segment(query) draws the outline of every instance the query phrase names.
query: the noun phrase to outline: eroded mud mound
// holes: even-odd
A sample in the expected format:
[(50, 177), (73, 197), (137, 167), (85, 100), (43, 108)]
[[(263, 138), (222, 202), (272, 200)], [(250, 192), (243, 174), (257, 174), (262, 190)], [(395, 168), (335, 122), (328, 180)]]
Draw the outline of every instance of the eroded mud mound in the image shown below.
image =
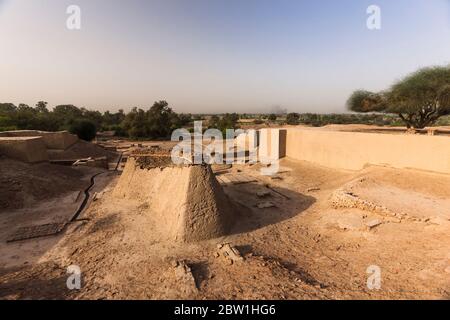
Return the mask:
[(237, 214), (236, 207), (225, 194), (216, 179), (209, 165), (187, 166), (173, 166), (153, 168), (152, 166), (144, 166), (148, 159), (144, 163), (137, 157), (131, 157), (128, 161), (124, 171), (114, 191), (114, 196), (136, 201), (139, 205), (144, 204), (148, 206), (146, 212), (154, 224), (154, 228), (171, 240), (190, 242), (204, 240), (222, 236), (229, 232)]
[(81, 159), (91, 157), (107, 157), (109, 161), (115, 159), (118, 155), (117, 153), (105, 149), (95, 144), (80, 140), (66, 150), (47, 150), (50, 160), (65, 160), (70, 159), (74, 160), (77, 159)]
[(19, 209), (25, 207), (29, 207), (40, 201), (47, 200), (72, 191), (79, 191), (86, 187), (87, 183), (84, 179), (83, 171), (72, 168), (44, 163), (32, 165), (5, 158), (0, 158), (0, 211), (14, 209)]
[(237, 215), (236, 209), (234, 205), (225, 194), (222, 188), (213, 174), (210, 166), (205, 165), (201, 166), (191, 166), (187, 195), (187, 205), (184, 225), (185, 229), (184, 239), (188, 241), (194, 241), (212, 238), (224, 235), (230, 230), (233, 222)]
[(175, 164), (172, 158), (171, 149), (167, 147), (163, 148), (159, 146), (152, 146), (148, 147), (139, 147), (133, 150), (131, 154), (135, 159), (138, 166), (142, 169), (162, 168), (178, 166), (183, 164), (191, 164), (193, 160), (191, 156), (180, 154), (177, 155), (179, 164)]
[(172, 160), (170, 156), (170, 155), (161, 154), (161, 155), (144, 156), (138, 157), (136, 159), (136, 164), (142, 169), (162, 168), (167, 167), (173, 166)]

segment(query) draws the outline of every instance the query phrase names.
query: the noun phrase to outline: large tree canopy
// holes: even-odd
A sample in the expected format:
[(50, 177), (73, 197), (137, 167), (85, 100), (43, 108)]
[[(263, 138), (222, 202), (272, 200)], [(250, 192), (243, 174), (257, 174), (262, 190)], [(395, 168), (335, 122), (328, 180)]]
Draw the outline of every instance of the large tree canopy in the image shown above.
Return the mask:
[(358, 112), (381, 112), (397, 114), (405, 123), (408, 128), (423, 128), (433, 124), (441, 117), (450, 114), (450, 66), (446, 67), (432, 67), (421, 69), (399, 81), (386, 91), (375, 93), (363, 90), (358, 90), (353, 93), (348, 100), (347, 104), (350, 110)]

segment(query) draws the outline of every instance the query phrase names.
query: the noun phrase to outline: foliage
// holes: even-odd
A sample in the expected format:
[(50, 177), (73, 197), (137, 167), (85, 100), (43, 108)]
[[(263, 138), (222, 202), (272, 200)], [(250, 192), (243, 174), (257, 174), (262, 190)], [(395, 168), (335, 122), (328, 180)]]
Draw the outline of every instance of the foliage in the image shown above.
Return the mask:
[[(96, 131), (115, 131), (116, 136), (128, 137), (138, 139), (161, 139), (168, 138), (174, 129), (184, 127), (191, 129), (193, 120), (203, 120), (209, 117), (208, 128), (217, 128), (225, 135), (227, 129), (237, 129), (239, 118), (254, 119), (252, 125), (264, 124), (263, 114), (245, 114), (245, 118), (235, 113), (230, 113), (219, 115), (203, 115), (177, 114), (171, 109), (166, 101), (156, 101), (148, 111), (140, 108), (133, 108), (127, 115), (122, 109), (114, 113), (107, 111), (103, 113), (82, 108), (71, 105), (59, 105), (50, 110), (46, 101), (39, 101), (34, 108), (22, 103), (17, 106), (11, 103), (0, 103), (0, 131), (17, 130), (37, 130), (50, 131), (69, 130), (80, 134), (86, 139), (92, 139), (93, 125)], [(321, 126), (331, 124), (365, 124), (399, 126), (403, 124), (399, 117), (389, 113), (314, 114), (310, 113), (303, 114), (291, 113), (285, 117), (276, 117), (280, 124), (286, 123), (295, 125), (300, 124), (315, 126)], [(434, 125), (450, 125), (450, 116), (444, 116), (435, 121)], [(353, 94), (352, 101), (363, 101), (366, 92)], [(370, 101), (381, 98), (372, 94)], [(272, 121), (273, 115), (264, 115)], [(84, 132), (92, 133), (84, 136)], [(360, 102), (354, 104), (361, 106)]]
[(175, 129), (188, 124), (191, 122), (191, 116), (186, 114), (178, 115), (171, 109), (166, 101), (159, 101), (154, 103), (154, 104), (149, 110), (145, 111), (143, 109), (133, 108), (130, 113), (127, 114), (123, 120), (122, 127), (129, 137), (136, 138), (150, 138), (154, 139), (161, 138), (166, 138), (170, 136), (171, 132)]
[(0, 131), (15, 130), (36, 130), (51, 131), (68, 130), (77, 134), (83, 139), (88, 140), (93, 140), (92, 134), (98, 130), (107, 131), (114, 130), (118, 136), (128, 136), (134, 138), (165, 138), (169, 136), (173, 130), (180, 127), (189, 125), (192, 121), (192, 116), (189, 114), (176, 114), (168, 105), (166, 101), (155, 102), (153, 106), (147, 111), (136, 108), (133, 109), (126, 115), (122, 109), (115, 113), (94, 111), (83, 108), (79, 108), (71, 104), (55, 106), (51, 112), (47, 107), (47, 102), (43, 101), (39, 101), (34, 108), (24, 104), (15, 105), (11, 103), (0, 103)]
[(240, 117), (237, 113), (226, 113), (220, 117), (217, 115), (213, 115), (209, 121), (209, 128), (214, 128), (220, 130), (223, 134), (224, 138), (226, 135), (226, 130), (229, 129), (235, 129), (237, 128), (237, 124)]
[(295, 125), (299, 124), (300, 115), (297, 113), (288, 113), (286, 119), (287, 124), (291, 125)]
[(373, 93), (362, 90), (358, 90), (353, 93), (347, 101), (347, 105), (350, 110), (358, 112), (379, 112), (397, 114), (407, 127), (420, 129), (435, 124), (441, 116), (450, 115), (450, 66), (446, 67), (434, 67), (424, 68), (417, 71), (397, 82), (388, 90), (377, 93)]
[(87, 141), (91, 141), (96, 137), (97, 131), (96, 125), (92, 122), (87, 120), (77, 120), (72, 123), (70, 129), (68, 130), (72, 133), (77, 135), (79, 139), (81, 139)]

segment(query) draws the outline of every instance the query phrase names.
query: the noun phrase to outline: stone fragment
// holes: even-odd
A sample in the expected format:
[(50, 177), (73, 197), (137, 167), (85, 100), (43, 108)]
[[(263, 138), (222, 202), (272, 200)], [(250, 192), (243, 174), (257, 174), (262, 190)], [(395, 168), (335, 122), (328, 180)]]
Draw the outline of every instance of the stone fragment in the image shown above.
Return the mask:
[(233, 262), (240, 262), (244, 260), (240, 253), (234, 246), (229, 243), (223, 243), (225, 244), (220, 244), (217, 246), (219, 255), (223, 256), (230, 264), (233, 264)]
[(264, 198), (270, 196), (270, 191), (268, 190), (262, 190), (257, 192), (257, 196), (260, 198)]
[(381, 223), (383, 222), (378, 219), (373, 219), (371, 220), (367, 222), (366, 221), (366, 226), (370, 229), (371, 229), (381, 224), (383, 224)]
[(261, 202), (257, 204), (257, 207), (260, 209), (275, 207), (275, 204), (269, 201), (264, 201), (266, 202)]

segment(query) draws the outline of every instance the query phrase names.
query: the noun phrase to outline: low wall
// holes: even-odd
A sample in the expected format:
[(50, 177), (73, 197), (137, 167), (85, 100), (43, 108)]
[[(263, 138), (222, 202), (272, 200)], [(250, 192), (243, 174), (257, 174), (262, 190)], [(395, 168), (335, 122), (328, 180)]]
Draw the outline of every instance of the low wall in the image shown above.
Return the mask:
[(5, 155), (11, 158), (25, 162), (32, 163), (48, 161), (47, 149), (45, 145), (44, 141), (42, 137), (0, 137), (0, 154)]
[(450, 174), (450, 137), (402, 134), (402, 135), (370, 133), (327, 131), (287, 128), (286, 153), (287, 157), (299, 160), (303, 160), (329, 167), (353, 170), (358, 170), (369, 164), (380, 165), (386, 165), (398, 168), (413, 168)]
[(73, 135), (66, 131), (54, 132), (48, 132), (33, 130), (20, 130), (18, 131), (12, 131), (0, 132), (0, 137), (42, 137), (47, 149), (65, 150), (71, 146), (78, 141), (78, 136)]

